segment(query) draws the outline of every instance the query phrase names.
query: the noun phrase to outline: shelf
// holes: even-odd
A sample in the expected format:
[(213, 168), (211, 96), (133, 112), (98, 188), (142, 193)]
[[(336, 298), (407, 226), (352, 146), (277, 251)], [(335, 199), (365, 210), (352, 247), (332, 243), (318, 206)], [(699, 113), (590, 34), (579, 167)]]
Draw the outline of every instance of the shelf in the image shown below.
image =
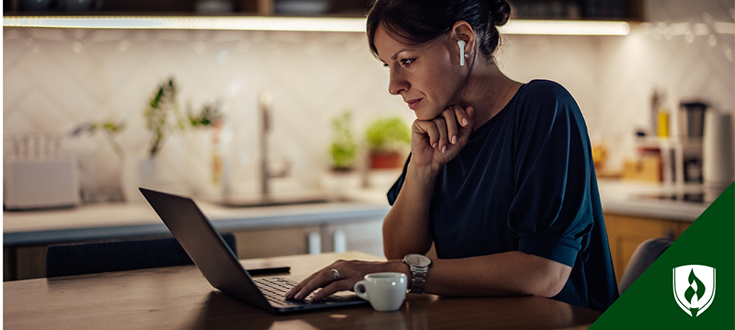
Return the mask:
[(65, 1), (17, 0), (4, 0), (4, 13), (11, 15), (76, 15), (109, 16), (180, 16), (203, 15), (251, 15), (270, 16), (274, 15), (311, 16), (364, 16), (370, 5), (369, 0), (158, 0), (154, 1), (146, 0)]
[[(16, 0), (4, 0), (4, 13), (8, 15), (75, 15), (108, 16), (174, 16), (219, 15), (229, 16), (256, 15), (262, 16), (285, 15), (307, 17), (338, 16), (343, 17), (364, 17), (371, 5), (372, 0), (158, 0), (154, 1), (142, 0), (66, 1)], [(643, 21), (643, 0), (510, 0), (512, 20), (563, 20)]]

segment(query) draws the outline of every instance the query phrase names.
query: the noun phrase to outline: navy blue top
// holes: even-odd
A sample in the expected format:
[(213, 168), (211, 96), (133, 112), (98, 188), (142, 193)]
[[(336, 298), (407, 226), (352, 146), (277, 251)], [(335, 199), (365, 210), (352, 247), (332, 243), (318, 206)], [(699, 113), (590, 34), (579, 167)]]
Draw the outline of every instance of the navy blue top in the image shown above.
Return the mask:
[[(618, 295), (586, 126), (580, 110), (574, 99), (564, 87), (552, 81), (534, 80), (522, 86), (507, 105), (496, 116), (472, 133), (467, 144), (454, 159), (447, 163), (438, 174), (432, 197), (430, 215), (430, 232), (439, 258), (463, 258), (517, 250), (559, 262), (573, 267), (570, 277), (561, 292), (554, 298), (571, 304), (602, 311), (611, 305)], [(401, 176), (388, 193), (388, 199), (392, 206), (404, 182), (410, 155)]]

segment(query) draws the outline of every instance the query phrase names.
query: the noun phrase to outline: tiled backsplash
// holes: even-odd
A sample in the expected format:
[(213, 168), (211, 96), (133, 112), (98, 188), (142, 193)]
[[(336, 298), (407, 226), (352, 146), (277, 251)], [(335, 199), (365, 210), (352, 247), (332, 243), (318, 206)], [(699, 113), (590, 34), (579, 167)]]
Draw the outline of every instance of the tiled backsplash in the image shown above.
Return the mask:
[[(598, 69), (599, 80), (597, 89), (599, 110), (588, 121), (591, 134), (598, 132), (610, 148), (613, 164), (619, 167), (624, 157), (633, 157), (635, 150), (634, 132), (636, 128), (650, 128), (651, 93), (654, 88), (664, 92), (669, 111), (678, 110), (679, 101), (698, 99), (709, 103), (714, 111), (735, 115), (735, 65), (732, 60), (735, 47), (735, 3), (728, 0), (687, 1), (683, 0), (645, 0), (646, 23), (633, 29), (631, 34), (624, 38), (606, 38), (600, 43), (599, 54), (601, 63)], [(729, 24), (726, 29), (717, 21)], [(717, 32), (718, 28), (728, 33)]]
[[(179, 89), (179, 104), (185, 109), (189, 104), (197, 111), (205, 102), (222, 101), (226, 125), (234, 134), (229, 146), (233, 185), (249, 191), (257, 188), (259, 114), (257, 108), (260, 92), (269, 91), (273, 96), (272, 129), (270, 133), (271, 159), (275, 162), (288, 158), (294, 163), (290, 176), (311, 185), (318, 185), (318, 173), (326, 172), (329, 160), (327, 150), (330, 137), (330, 118), (347, 108), (354, 112), (355, 132), (362, 132), (369, 121), (383, 115), (401, 115), (408, 123), (412, 118), (400, 99), (386, 93), (388, 77), (384, 68), (369, 54), (363, 33), (319, 33), (131, 30), (4, 29), (4, 132), (6, 137), (23, 133), (50, 132), (70, 132), (79, 124), (89, 121), (125, 121), (126, 129), (115, 138), (125, 151), (124, 173), (133, 172), (124, 180), (135, 180), (140, 163), (146, 156), (152, 134), (146, 130), (142, 113), (159, 84), (174, 76)], [(191, 186), (192, 181), (207, 181), (211, 157), (196, 140), (212, 138), (190, 130), (187, 134), (179, 132), (166, 141), (158, 161), (158, 179), (164, 185)], [(118, 184), (120, 160), (102, 134), (66, 138), (64, 149), (80, 159), (82, 166), (83, 187), (91, 188)], [(6, 144), (6, 159), (13, 149)], [(173, 187), (184, 191), (189, 188)]]
[[(146, 157), (151, 135), (146, 129), (142, 113), (158, 85), (172, 76), (177, 81), (181, 108), (198, 110), (205, 103), (221, 99), (227, 127), (234, 135), (227, 147), (234, 190), (255, 191), (258, 186), (258, 101), (260, 93), (267, 90), (273, 94), (273, 110), (270, 159), (276, 162), (288, 159), (294, 162), (290, 176), (305, 186), (320, 185), (319, 176), (327, 174), (331, 118), (345, 109), (352, 110), (356, 136), (361, 137), (368, 123), (379, 116), (399, 115), (409, 124), (414, 116), (399, 97), (387, 94), (388, 72), (369, 53), (364, 34), (356, 33), (42, 29), (38, 28), (5, 28), (4, 33), (4, 109), (5, 159), (12, 159), (13, 147), (6, 142), (9, 136), (38, 132), (70, 133), (77, 125), (89, 121), (124, 121), (126, 128), (114, 139), (124, 150), (124, 162), (102, 133), (64, 138), (63, 151), (80, 159), (84, 189), (91, 190), (118, 185), (122, 174), (124, 187), (139, 184), (141, 163)], [(715, 32), (714, 22), (734, 22), (733, 4), (725, 1), (654, 0), (645, 2), (649, 24), (633, 25), (631, 34), (625, 37), (553, 36), (505, 35), (498, 56), (501, 69), (512, 78), (521, 81), (542, 78), (558, 81), (570, 90), (580, 104), (593, 138), (605, 141), (609, 148), (611, 168), (620, 167), (624, 157), (633, 155), (635, 128), (648, 125), (652, 88), (666, 91), (672, 105), (681, 99), (698, 97), (711, 103), (717, 111), (735, 112), (735, 68), (733, 61), (735, 34)], [(210, 134), (191, 130), (168, 139), (157, 163), (159, 184), (182, 193), (201, 194), (208, 181), (211, 156)]]

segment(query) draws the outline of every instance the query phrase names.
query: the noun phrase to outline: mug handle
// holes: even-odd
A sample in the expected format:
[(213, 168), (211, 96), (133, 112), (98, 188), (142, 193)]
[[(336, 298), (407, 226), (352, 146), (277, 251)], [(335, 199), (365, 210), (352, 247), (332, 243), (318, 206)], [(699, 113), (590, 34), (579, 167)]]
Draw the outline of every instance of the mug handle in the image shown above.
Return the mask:
[(365, 284), (367, 283), (363, 280), (357, 282), (354, 286), (354, 292), (361, 298), (367, 300), (369, 300)]

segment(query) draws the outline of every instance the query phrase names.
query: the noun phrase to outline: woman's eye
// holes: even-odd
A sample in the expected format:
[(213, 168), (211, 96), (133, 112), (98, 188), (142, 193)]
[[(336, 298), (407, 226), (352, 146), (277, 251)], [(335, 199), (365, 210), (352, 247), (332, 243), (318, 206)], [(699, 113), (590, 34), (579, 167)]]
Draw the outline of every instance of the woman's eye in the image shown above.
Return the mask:
[(406, 67), (410, 66), (413, 63), (414, 59), (403, 59), (400, 61), (403, 66)]

